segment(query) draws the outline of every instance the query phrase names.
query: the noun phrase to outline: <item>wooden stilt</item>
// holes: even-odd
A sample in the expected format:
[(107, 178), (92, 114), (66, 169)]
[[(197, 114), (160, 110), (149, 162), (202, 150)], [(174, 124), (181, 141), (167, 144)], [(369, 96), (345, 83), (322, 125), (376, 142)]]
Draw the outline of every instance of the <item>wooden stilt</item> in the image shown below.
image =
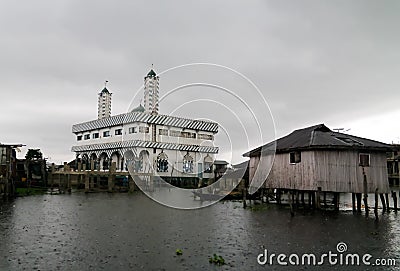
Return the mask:
[(85, 193), (88, 193), (90, 189), (90, 176), (87, 174), (84, 175), (85, 189)]
[(378, 220), (378, 200), (379, 202), (378, 195), (378, 188), (376, 188), (375, 193), (375, 202), (374, 211), (376, 219)]
[(301, 194), (301, 202), (303, 206), (304, 209), (305, 207), (305, 202), (304, 195), (304, 191), (302, 191)]
[(362, 198), (362, 194), (360, 193), (356, 193), (357, 205), (357, 212), (361, 212), (361, 204), (362, 206), (361, 202)]
[(247, 207), (246, 198), (247, 190), (245, 186), (244, 186), (242, 190), (243, 204), (243, 208), (246, 208)]
[(390, 210), (390, 206), (389, 201), (388, 193), (385, 193), (386, 206), (388, 211)]
[(381, 193), (379, 194), (382, 205), (383, 212), (387, 211), (386, 210), (386, 205), (384, 195)]
[(281, 190), (279, 189), (276, 190), (276, 196), (277, 202), (280, 206), (281, 202)]
[(393, 206), (396, 213), (398, 209), (397, 200), (397, 195), (395, 191), (392, 191), (393, 202)]
[(326, 198), (327, 194), (324, 190), (323, 194), (323, 198), (324, 208), (327, 208), (327, 203)]
[(293, 194), (292, 190), (289, 190), (288, 193), (288, 199), (290, 208), (290, 212), (292, 217), (294, 216), (293, 203), (292, 205), (293, 199)]
[(312, 208), (312, 192), (308, 192), (308, 202), (309, 208)]
[(316, 193), (314, 190), (312, 193), (311, 191), (312, 201), (312, 208), (315, 208), (316, 206)]
[(364, 195), (364, 199), (363, 197), (364, 202), (364, 206), (366, 214), (367, 217), (369, 213), (368, 202), (368, 190), (367, 177), (365, 173), (364, 168), (363, 169), (363, 179)]
[(316, 209), (321, 209), (320, 199), (321, 187), (318, 187), (316, 193)]
[(353, 212), (356, 212), (356, 205), (355, 201), (356, 201), (355, 193), (352, 193), (352, 208)]
[(291, 194), (291, 199), (292, 205), (294, 205), (295, 199), (295, 191), (293, 190), (289, 190), (291, 191), (290, 196)]
[(296, 208), (298, 209), (300, 204), (299, 197), (299, 191), (297, 190), (295, 191), (296, 195)]

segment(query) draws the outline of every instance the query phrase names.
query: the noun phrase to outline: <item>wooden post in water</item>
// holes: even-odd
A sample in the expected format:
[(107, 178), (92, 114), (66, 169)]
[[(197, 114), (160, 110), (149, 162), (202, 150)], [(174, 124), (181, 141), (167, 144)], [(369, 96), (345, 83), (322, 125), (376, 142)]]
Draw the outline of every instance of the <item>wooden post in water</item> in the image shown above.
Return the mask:
[(364, 192), (364, 196), (363, 201), (364, 199), (364, 203), (366, 215), (367, 217), (369, 213), (368, 202), (368, 190), (367, 177), (364, 170), (364, 166), (363, 168), (363, 184)]
[(247, 206), (246, 199), (247, 189), (245, 184), (244, 183), (242, 190), (243, 206), (243, 208), (246, 208)]
[[(295, 197), (294, 193), (296, 193), (295, 190), (292, 190), (292, 204), (294, 205), (294, 201)], [(294, 206), (292, 207), (294, 208)]]
[(323, 198), (324, 208), (326, 209), (327, 208), (326, 193), (324, 190), (323, 194)]
[(313, 191), (311, 193), (311, 197), (312, 201), (311, 199), (312, 208), (314, 209), (316, 205), (315, 195), (316, 193), (317, 192)]
[(386, 205), (384, 195), (381, 193), (379, 194), (382, 205), (383, 212), (387, 211), (386, 210)]
[(92, 158), (90, 161), (90, 174), (89, 172), (85, 181), (85, 192), (89, 192), (91, 188), (93, 188), (94, 169), (95, 162)]
[(83, 166), (81, 162), (78, 162), (78, 165), (77, 170), (79, 174), (77, 176), (77, 188), (81, 187), (80, 186), (81, 181), (81, 177), (82, 175), (80, 174), (82, 170), (82, 166)]
[(375, 193), (375, 202), (374, 211), (376, 219), (377, 221), (378, 219), (378, 200), (379, 202), (378, 195), (378, 188), (376, 188)]
[(392, 191), (392, 195), (394, 204), (394, 209), (396, 213), (398, 209), (397, 200), (397, 195), (395, 191)]
[(89, 179), (90, 177), (88, 172), (87, 171), (84, 175), (85, 191), (85, 193), (88, 193), (90, 189), (90, 184)]
[(55, 173), (54, 175), (55, 171), (55, 165), (56, 164), (52, 163), (51, 168), (51, 177), (50, 188), (51, 194), (53, 193), (54, 177)]
[(276, 200), (279, 205), (281, 204), (281, 190), (280, 189), (276, 189)]
[(316, 207), (317, 209), (321, 209), (320, 199), (321, 187), (318, 187), (316, 193)]
[(390, 206), (389, 201), (388, 193), (385, 193), (385, 197), (387, 209), (389, 211), (390, 210)]
[(352, 193), (352, 208), (353, 212), (356, 212), (356, 205), (355, 200), (356, 202), (356, 197), (355, 193)]
[(114, 181), (116, 168), (116, 162), (112, 162), (111, 165), (110, 170), (109, 168), (108, 181), (108, 192), (113, 192), (114, 185)]
[(301, 202), (304, 210), (305, 206), (304, 191), (301, 191)]
[(292, 190), (289, 190), (288, 193), (288, 199), (290, 208), (290, 212), (292, 217), (294, 216), (293, 206), (292, 202), (293, 200), (292, 196), (293, 194)]
[(338, 192), (334, 192), (333, 195), (333, 200), (335, 204), (335, 210), (338, 211), (339, 209), (340, 197), (340, 193)]
[(360, 193), (356, 193), (357, 205), (357, 212), (361, 212), (361, 207), (362, 203), (361, 205), (362, 198), (362, 194)]

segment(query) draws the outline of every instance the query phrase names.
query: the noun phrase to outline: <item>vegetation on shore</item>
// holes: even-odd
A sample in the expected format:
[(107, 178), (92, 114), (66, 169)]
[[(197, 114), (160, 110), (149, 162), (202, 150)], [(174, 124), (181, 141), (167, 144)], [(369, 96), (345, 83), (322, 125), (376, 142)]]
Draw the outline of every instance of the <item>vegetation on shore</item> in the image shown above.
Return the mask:
[(16, 195), (19, 196), (23, 196), (38, 195), (42, 195), (46, 193), (47, 192), (47, 188), (16, 188)]

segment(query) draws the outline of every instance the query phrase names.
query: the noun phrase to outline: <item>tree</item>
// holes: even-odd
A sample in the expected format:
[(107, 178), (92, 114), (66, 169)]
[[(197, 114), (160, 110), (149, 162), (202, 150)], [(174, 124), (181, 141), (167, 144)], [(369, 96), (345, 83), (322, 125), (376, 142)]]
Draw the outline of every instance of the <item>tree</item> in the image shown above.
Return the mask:
[(30, 161), (33, 160), (39, 160), (43, 159), (43, 155), (41, 151), (39, 150), (41, 149), (28, 149), (27, 153), (26, 154), (25, 158)]

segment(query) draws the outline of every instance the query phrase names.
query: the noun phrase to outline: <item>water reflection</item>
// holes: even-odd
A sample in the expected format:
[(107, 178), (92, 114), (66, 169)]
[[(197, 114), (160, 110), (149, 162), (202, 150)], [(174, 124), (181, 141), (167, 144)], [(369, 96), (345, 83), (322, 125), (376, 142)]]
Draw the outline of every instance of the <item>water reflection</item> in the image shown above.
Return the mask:
[[(354, 215), (350, 212), (329, 213), (319, 212), (299, 212), (292, 218), (286, 208), (271, 205), (265, 209), (254, 211), (241, 209), (241, 202), (221, 202), (206, 208), (194, 210), (178, 210), (165, 207), (156, 203), (140, 193), (128, 194), (87, 194), (76, 193), (71, 195), (49, 195), (21, 198), (0, 204), (0, 270), (100, 270), (214, 270), (282, 270), (281, 266), (258, 266), (256, 257), (265, 248), (274, 253), (323, 253), (336, 248), (336, 244), (341, 241), (346, 242), (350, 252), (369, 253), (376, 257), (389, 257), (398, 259), (400, 255), (399, 249), (400, 217), (393, 212), (379, 215), (379, 222), (372, 216), (367, 218), (363, 215)], [(210, 265), (207, 258), (214, 253), (222, 255), (228, 264), (220, 267)], [(178, 248), (182, 249), (184, 255), (176, 256), (174, 252)], [(346, 270), (350, 267), (336, 266), (332, 270)], [(293, 271), (312, 267), (292, 267)], [(371, 270), (389, 270), (385, 268), (371, 267)]]

